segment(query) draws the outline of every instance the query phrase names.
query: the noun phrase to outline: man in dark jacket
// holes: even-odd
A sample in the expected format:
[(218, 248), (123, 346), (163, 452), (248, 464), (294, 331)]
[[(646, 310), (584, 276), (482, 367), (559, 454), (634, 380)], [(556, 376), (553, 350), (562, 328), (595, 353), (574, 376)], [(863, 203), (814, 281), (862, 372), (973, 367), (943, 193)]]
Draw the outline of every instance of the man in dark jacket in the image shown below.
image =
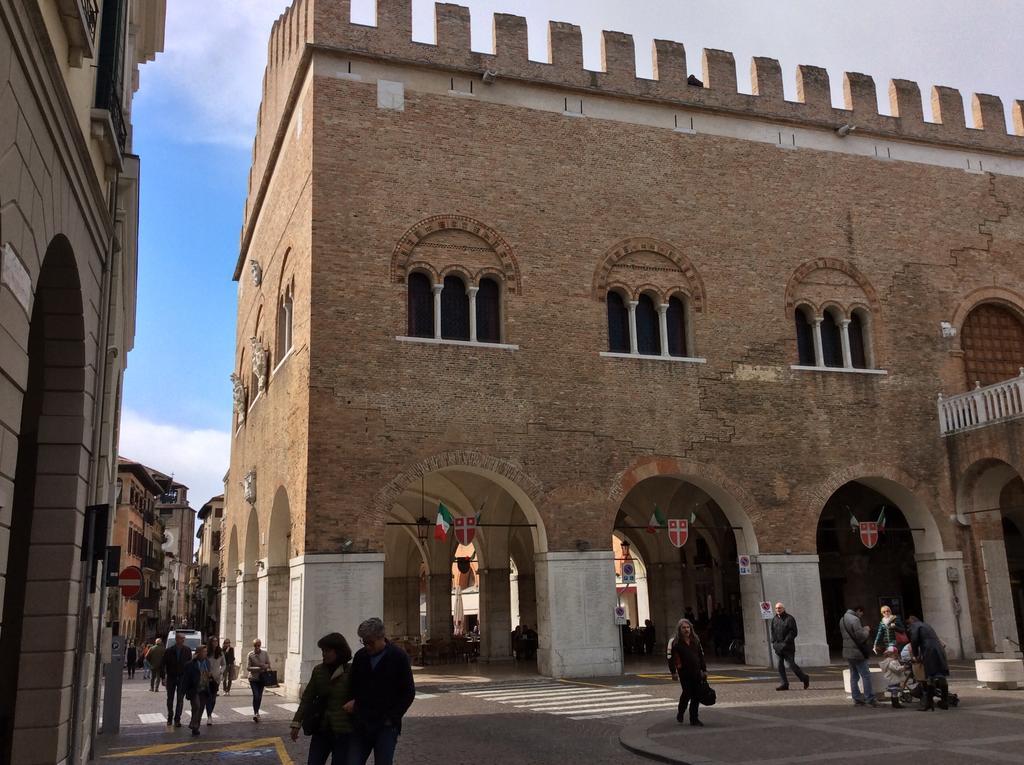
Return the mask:
[(775, 615), (771, 623), (771, 635), (772, 647), (778, 659), (778, 670), (782, 684), (775, 690), (784, 691), (790, 689), (786, 669), (787, 662), (798, 679), (802, 681), (804, 689), (809, 688), (810, 678), (799, 666), (795, 661), (795, 639), (798, 633), (797, 623), (794, 617), (786, 612), (783, 602), (777, 602), (775, 606)]
[(191, 651), (185, 644), (185, 635), (178, 631), (175, 635), (175, 645), (165, 651), (162, 662), (161, 671), (165, 678), (167, 695), (168, 726), (181, 727), (180, 720), (184, 701), (185, 681), (185, 668), (192, 657)]
[(392, 765), (403, 716), (412, 704), (415, 696), (415, 687), (409, 659), (406, 653), (387, 640), (382, 620), (376, 617), (365, 620), (358, 628), (358, 635), (363, 645), (353, 658), (351, 670), (351, 687), (352, 699), (343, 707), (354, 716), (354, 730), (348, 765), (365, 765), (372, 751), (376, 765)]

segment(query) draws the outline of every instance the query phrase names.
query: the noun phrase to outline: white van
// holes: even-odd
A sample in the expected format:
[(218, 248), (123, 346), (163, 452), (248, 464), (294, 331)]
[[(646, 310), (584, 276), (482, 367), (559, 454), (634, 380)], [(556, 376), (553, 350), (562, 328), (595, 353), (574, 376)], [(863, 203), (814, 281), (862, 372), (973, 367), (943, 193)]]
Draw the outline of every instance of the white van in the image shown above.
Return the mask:
[(168, 648), (175, 645), (175, 637), (176, 633), (181, 633), (185, 635), (185, 645), (194, 652), (197, 647), (203, 644), (202, 635), (201, 631), (190, 629), (171, 629), (168, 634), (166, 644)]

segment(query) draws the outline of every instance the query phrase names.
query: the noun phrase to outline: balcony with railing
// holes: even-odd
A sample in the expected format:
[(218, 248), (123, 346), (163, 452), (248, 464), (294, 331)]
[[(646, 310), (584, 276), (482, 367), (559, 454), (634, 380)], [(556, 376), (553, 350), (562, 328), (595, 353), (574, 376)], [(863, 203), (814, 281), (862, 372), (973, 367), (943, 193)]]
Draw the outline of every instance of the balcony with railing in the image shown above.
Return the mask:
[(940, 434), (945, 436), (994, 424), (1024, 417), (1024, 368), (1021, 368), (1018, 377), (984, 387), (978, 384), (975, 390), (949, 397), (938, 394), (938, 411)]

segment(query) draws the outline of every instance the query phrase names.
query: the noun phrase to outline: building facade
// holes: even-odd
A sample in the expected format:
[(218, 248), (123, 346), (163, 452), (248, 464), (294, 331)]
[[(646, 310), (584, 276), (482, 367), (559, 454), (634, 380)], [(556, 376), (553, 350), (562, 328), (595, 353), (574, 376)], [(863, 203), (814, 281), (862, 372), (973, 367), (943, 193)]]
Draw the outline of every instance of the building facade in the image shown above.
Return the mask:
[(0, 376), (2, 436), (0, 452), (0, 763), (51, 763), (82, 762), (90, 755), (101, 650), (110, 644), (99, 617), (104, 599), (94, 581), (108, 540), (117, 468), (116, 449), (122, 375), (134, 334), (140, 160), (133, 154), (131, 106), (140, 66), (163, 49), (165, 0), (3, 0), (0, 4)]
[(162, 488), (156, 504), (156, 510), (163, 524), (162, 550), (164, 554), (164, 565), (162, 577), (163, 597), (161, 603), (160, 634), (165, 638), (170, 629), (178, 627), (192, 627), (192, 592), (189, 585), (195, 568), (194, 552), (196, 511), (190, 506), (188, 499), (188, 487), (174, 480), (172, 476), (151, 469), (152, 476)]
[[(1019, 438), (1024, 354), (1024, 161), (1024, 103), (1013, 103), (1014, 136), (999, 98), (977, 94), (968, 128), (960, 93), (940, 86), (931, 91), (936, 123), (924, 121), (920, 86), (900, 79), (889, 84), (894, 116), (879, 114), (872, 78), (848, 72), (844, 109), (832, 106), (828, 72), (800, 66), (796, 102), (784, 100), (779, 63), (760, 57), (751, 64), (753, 95), (739, 93), (733, 55), (708, 49), (692, 76), (681, 43), (654, 41), (655, 79), (637, 79), (632, 37), (604, 32), (601, 71), (584, 70), (579, 26), (550, 23), (548, 63), (528, 60), (525, 19), (496, 14), (493, 54), (470, 51), (468, 9), (436, 5), (437, 45), (412, 42), (409, 0), (379, 0), (376, 27), (351, 23), (349, 4), (298, 1), (278, 19), (271, 34), (239, 259), (232, 454), (225, 508), (222, 618), (239, 642), (260, 636), (293, 691), (309, 676), (320, 635), (381, 614), (395, 637), (418, 635), (420, 590), (431, 640), (450, 634), (453, 540), (424, 533), (442, 503), (457, 517), (475, 517), (482, 659), (507, 659), (513, 610), (539, 633), (538, 669), (556, 677), (620, 672), (614, 539), (627, 540), (644, 573), (646, 608), (662, 644), (686, 608), (735, 624), (748, 664), (770, 659), (761, 603), (782, 600), (800, 621), (799, 654), (804, 665), (828, 663), (844, 608), (861, 603), (874, 615), (883, 602), (927, 619), (960, 656), (1006, 652), (1019, 593), (1017, 503), (1024, 467)], [(659, 512), (672, 527), (645, 532)]]
[(195, 535), (197, 542), (193, 583), (192, 606), (193, 610), (192, 623), (203, 632), (204, 636), (219, 636), (219, 624), (221, 573), (220, 569), (222, 528), (224, 507), (224, 494), (212, 498), (201, 507), (197, 515), (200, 525)]
[(116, 503), (111, 544), (120, 548), (119, 570), (132, 566), (142, 572), (142, 584), (137, 596), (126, 599), (120, 591), (112, 592), (107, 621), (118, 624), (118, 633), (140, 645), (156, 636), (158, 607), (161, 592), (159, 579), (164, 555), (162, 550), (163, 526), (154, 506), (162, 490), (145, 466), (131, 460), (119, 458), (115, 493)]

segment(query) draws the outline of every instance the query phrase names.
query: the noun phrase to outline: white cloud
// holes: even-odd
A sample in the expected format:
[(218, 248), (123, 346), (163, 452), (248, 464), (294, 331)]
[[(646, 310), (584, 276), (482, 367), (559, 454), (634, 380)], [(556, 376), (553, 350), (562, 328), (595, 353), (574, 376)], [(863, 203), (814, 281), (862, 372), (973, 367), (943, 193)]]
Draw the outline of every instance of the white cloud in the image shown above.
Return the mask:
[(121, 420), (119, 454), (167, 474), (173, 474), (176, 480), (189, 487), (189, 502), (197, 511), (208, 499), (223, 492), (223, 477), (228, 468), (230, 456), (230, 432), (211, 429), (190, 429), (153, 421), (130, 409), (124, 409)]

